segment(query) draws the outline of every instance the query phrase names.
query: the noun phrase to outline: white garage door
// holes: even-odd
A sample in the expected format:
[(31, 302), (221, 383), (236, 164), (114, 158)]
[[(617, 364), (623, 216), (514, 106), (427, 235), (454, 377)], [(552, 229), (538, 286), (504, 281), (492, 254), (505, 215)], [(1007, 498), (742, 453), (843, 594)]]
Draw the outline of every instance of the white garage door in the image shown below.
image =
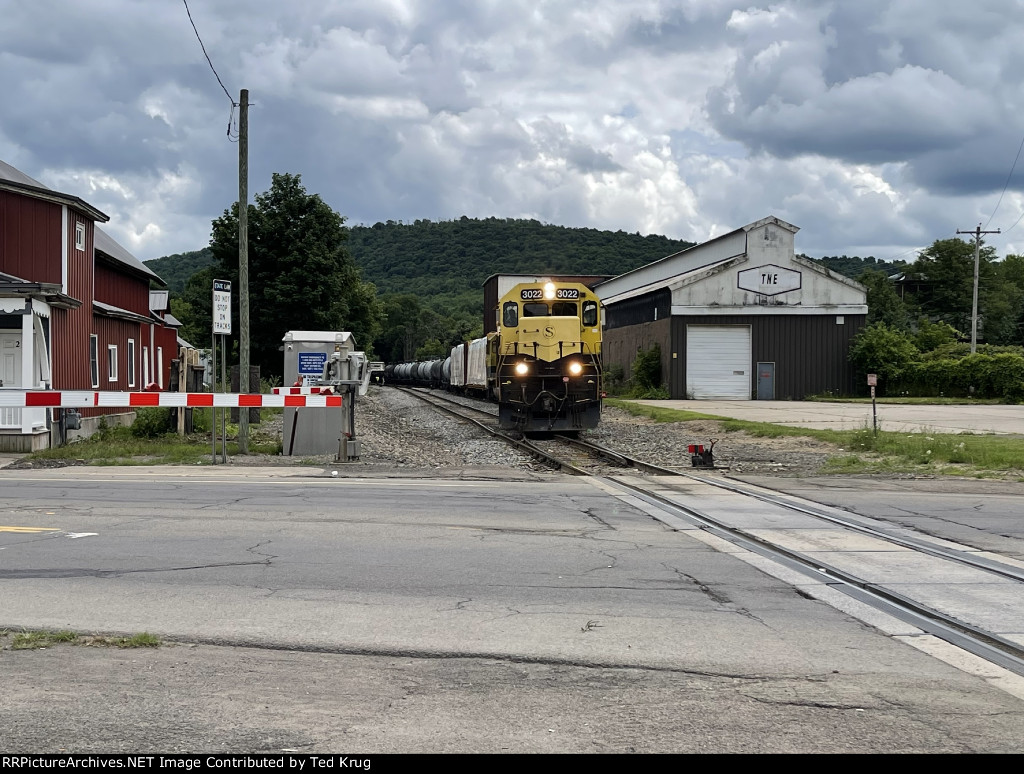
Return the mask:
[(751, 335), (749, 326), (713, 326), (687, 325), (687, 350), (686, 367), (687, 397), (697, 399), (751, 400)]

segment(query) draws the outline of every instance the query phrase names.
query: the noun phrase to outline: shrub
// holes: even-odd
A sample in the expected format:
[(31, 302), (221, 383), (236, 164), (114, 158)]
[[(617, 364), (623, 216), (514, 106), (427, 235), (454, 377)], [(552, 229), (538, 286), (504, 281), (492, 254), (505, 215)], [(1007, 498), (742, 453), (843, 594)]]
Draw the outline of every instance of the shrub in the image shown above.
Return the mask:
[(854, 338), (850, 351), (850, 360), (863, 373), (877, 373), (884, 387), (896, 384), (913, 371), (913, 367), (919, 357), (919, 351), (907, 334), (880, 323), (876, 323), (867, 327)]
[(645, 391), (656, 390), (662, 386), (661, 352), (659, 344), (655, 343), (648, 349), (639, 351), (633, 365), (633, 378), (637, 387)]
[(167, 407), (160, 407), (153, 406), (137, 409), (136, 417), (130, 428), (131, 435), (138, 438), (156, 438), (172, 430), (171, 415), (171, 409)]
[(927, 352), (935, 350), (945, 345), (956, 344), (960, 332), (945, 322), (932, 322), (926, 318), (920, 318), (918, 325), (918, 329), (914, 337), (914, 343), (921, 352)]
[(622, 366), (617, 364), (612, 364), (607, 366), (604, 372), (604, 388), (608, 393), (617, 395), (621, 393), (625, 390), (625, 381), (624, 370)]

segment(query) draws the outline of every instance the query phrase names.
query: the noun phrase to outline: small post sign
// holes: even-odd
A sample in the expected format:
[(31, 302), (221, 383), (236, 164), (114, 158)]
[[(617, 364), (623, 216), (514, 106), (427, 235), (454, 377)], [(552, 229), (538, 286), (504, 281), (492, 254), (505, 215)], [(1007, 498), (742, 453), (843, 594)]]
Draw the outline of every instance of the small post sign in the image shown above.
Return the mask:
[(213, 334), (231, 335), (231, 281), (214, 279), (213, 284)]
[(873, 430), (875, 435), (877, 435), (877, 407), (875, 402), (877, 381), (877, 374), (867, 374), (867, 383), (870, 387), (870, 391), (872, 400)]

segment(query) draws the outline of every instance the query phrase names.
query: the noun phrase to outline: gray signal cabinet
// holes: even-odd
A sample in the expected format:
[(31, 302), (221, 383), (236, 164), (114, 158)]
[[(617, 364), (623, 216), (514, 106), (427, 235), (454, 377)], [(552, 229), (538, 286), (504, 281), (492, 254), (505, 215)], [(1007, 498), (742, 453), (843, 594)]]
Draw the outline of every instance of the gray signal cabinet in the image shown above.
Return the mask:
[[(343, 392), (343, 406), (339, 408), (286, 407), (284, 411), (283, 454), (292, 456), (319, 455), (338, 452), (343, 432), (352, 433), (349, 417), (355, 397), (355, 390)], [(350, 332), (316, 331), (288, 331), (283, 338), (284, 367), (283, 386), (313, 386), (322, 384), (325, 369), (334, 354), (339, 353), (341, 363), (354, 362), (355, 342)], [(346, 378), (356, 379), (354, 374)]]

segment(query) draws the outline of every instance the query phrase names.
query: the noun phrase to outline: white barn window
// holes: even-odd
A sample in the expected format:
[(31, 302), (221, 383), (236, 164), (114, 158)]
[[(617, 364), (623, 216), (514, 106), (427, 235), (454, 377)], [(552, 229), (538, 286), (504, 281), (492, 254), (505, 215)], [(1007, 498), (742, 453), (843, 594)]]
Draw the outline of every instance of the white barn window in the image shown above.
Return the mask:
[(108, 345), (108, 381), (116, 382), (118, 378), (118, 350), (117, 345)]
[(128, 339), (127, 346), (127, 372), (128, 386), (132, 387), (136, 386), (136, 343), (134, 339)]
[(93, 333), (90, 337), (90, 364), (91, 386), (98, 389), (99, 383), (98, 358), (98, 336)]

